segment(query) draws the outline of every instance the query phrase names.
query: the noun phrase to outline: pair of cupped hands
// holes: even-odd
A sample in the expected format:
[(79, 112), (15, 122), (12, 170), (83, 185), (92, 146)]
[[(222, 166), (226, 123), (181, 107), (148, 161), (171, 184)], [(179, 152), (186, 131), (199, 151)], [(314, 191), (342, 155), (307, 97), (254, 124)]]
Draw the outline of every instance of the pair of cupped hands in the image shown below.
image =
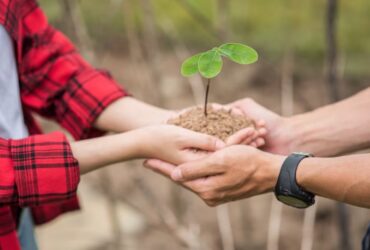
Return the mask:
[[(268, 131), (283, 122), (283, 118), (268, 110), (248, 98), (226, 105), (213, 104), (213, 108), (220, 109), (226, 109), (237, 114), (242, 114), (255, 121), (255, 127), (249, 127), (239, 131), (224, 141), (211, 136), (195, 132), (182, 128), (170, 125), (153, 126), (151, 133), (156, 135), (157, 143), (147, 144), (147, 159), (144, 163), (144, 166), (171, 179), (196, 194), (210, 206), (215, 206), (227, 202), (246, 198), (273, 190), (277, 176), (284, 157), (269, 152), (279, 153), (274, 148), (274, 134)], [(268, 150), (266, 152), (259, 149)]]

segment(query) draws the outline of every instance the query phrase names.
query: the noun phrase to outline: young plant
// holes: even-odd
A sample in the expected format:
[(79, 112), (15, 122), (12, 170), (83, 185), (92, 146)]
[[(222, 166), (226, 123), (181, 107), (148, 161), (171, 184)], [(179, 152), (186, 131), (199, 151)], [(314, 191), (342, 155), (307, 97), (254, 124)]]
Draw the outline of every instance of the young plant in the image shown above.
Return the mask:
[(210, 87), (211, 79), (217, 76), (221, 72), (223, 64), (223, 56), (239, 64), (252, 64), (258, 60), (258, 55), (256, 51), (252, 48), (248, 46), (242, 44), (236, 43), (227, 43), (220, 46), (205, 52), (197, 54), (185, 60), (182, 65), (181, 70), (181, 74), (186, 77), (188, 77), (198, 73), (206, 79), (207, 79), (207, 84), (205, 97), (204, 112), (205, 116), (207, 116), (207, 110), (208, 96)]

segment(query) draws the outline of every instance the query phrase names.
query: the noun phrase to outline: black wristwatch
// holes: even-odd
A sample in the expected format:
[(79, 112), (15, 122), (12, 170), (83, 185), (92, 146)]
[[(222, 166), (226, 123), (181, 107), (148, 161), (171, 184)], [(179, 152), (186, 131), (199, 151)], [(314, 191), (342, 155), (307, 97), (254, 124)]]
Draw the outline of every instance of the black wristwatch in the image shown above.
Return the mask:
[(275, 189), (275, 195), (278, 200), (287, 205), (292, 206), (298, 208), (307, 208), (315, 203), (315, 196), (313, 193), (306, 191), (297, 184), (296, 177), (296, 172), (299, 164), (303, 159), (308, 157), (312, 157), (312, 155), (307, 153), (297, 152), (287, 157), (282, 166), (280, 172)]

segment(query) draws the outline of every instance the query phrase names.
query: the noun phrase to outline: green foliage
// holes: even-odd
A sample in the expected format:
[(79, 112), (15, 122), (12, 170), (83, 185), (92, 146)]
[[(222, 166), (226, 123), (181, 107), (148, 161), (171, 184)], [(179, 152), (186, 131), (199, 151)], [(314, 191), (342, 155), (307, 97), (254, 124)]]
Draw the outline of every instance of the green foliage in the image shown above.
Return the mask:
[(198, 64), (198, 69), (201, 75), (206, 78), (212, 78), (218, 75), (221, 71), (223, 64), (222, 58), (217, 48), (208, 51), (202, 54), (199, 59)]
[[(263, 54), (272, 63), (280, 63), (287, 49), (294, 53), (298, 69), (307, 70), (302, 65), (310, 65), (309, 69), (321, 71), (325, 60), (325, 18), (327, 1), (297, 0), (261, 0), (257, 1), (233, 0), (229, 1), (227, 29), (230, 35), (225, 39), (245, 40), (254, 47), (258, 48), (259, 54)], [(188, 47), (201, 51), (205, 50), (209, 44), (217, 44), (223, 40), (216, 37), (220, 10), (216, 7), (219, 1), (203, 0), (157, 0), (152, 2), (156, 23), (163, 52), (167, 52), (171, 47), (166, 42), (171, 41), (175, 43), (180, 41)], [(338, 1), (338, 48), (345, 59), (345, 72), (348, 77), (361, 77), (365, 75), (369, 77), (368, 63), (370, 56), (370, 33), (365, 28), (370, 26), (370, 1), (366, 0)], [(123, 14), (122, 0), (109, 1), (93, 0), (81, 0), (81, 11), (85, 21), (95, 49), (109, 52), (119, 52), (118, 56), (127, 56), (128, 46)], [(65, 27), (68, 20), (64, 19), (63, 12), (59, 0), (39, 0), (53, 25), (70, 35)], [(133, 32), (139, 34), (140, 40), (145, 27), (143, 11), (137, 1), (132, 1), (132, 11), (134, 18)], [(196, 19), (195, 11), (210, 21), (214, 25), (204, 25)], [(161, 29), (167, 23), (171, 23), (175, 32), (167, 32)], [(193, 14), (180, 2), (186, 2), (194, 9)]]
[(200, 58), (202, 54), (200, 53), (201, 54), (197, 54), (185, 60), (183, 64), (182, 65), (181, 70), (181, 74), (184, 76), (188, 77), (195, 74), (199, 72), (198, 69), (198, 64), (199, 58)]
[(256, 51), (252, 48), (248, 46), (238, 43), (228, 43), (202, 53), (197, 54), (185, 60), (181, 68), (181, 74), (187, 77), (195, 74), (199, 72), (202, 76), (208, 79), (216, 77), (220, 73), (222, 69), (223, 63), (222, 56), (226, 57), (232, 61), (241, 64), (252, 64), (258, 60), (258, 55)]
[(219, 49), (220, 52), (231, 60), (237, 63), (242, 64), (251, 64), (257, 61), (258, 59), (258, 55), (256, 51), (252, 48), (248, 46), (242, 44), (232, 43), (226, 43), (228, 44), (221, 45)]

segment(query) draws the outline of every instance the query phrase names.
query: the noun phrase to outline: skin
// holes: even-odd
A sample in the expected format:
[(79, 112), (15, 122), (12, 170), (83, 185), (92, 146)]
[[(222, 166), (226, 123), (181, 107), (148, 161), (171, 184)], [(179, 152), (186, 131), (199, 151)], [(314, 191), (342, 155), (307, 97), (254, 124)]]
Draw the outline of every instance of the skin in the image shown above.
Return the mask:
[(370, 208), (370, 154), (355, 155), (327, 158), (323, 158), (370, 148), (370, 130), (368, 126), (370, 122), (369, 110), (370, 104), (370, 88), (352, 97), (345, 100), (304, 114), (286, 118), (280, 116), (266, 109), (250, 99), (246, 99), (230, 104), (230, 106), (239, 108), (247, 115), (255, 119), (264, 119), (269, 133), (265, 136), (266, 144), (263, 148), (266, 152), (247, 146), (233, 146), (227, 147), (201, 159), (176, 166), (159, 160), (150, 160), (145, 163), (147, 167), (168, 177), (181, 184), (201, 197), (208, 205), (213, 206), (230, 201), (241, 199), (272, 191), (276, 183), (281, 166), (287, 155), (294, 151), (303, 151), (312, 153), (320, 157), (303, 159), (297, 171), (297, 182), (301, 187), (318, 195), (358, 206)]
[[(94, 125), (98, 129), (119, 133), (114, 135), (71, 143), (72, 153), (79, 163), (82, 175), (110, 164), (134, 159), (145, 158), (157, 158), (177, 165), (183, 163), (204, 157), (207, 152), (213, 152), (222, 147), (225, 143), (216, 138), (177, 127), (163, 124), (170, 118), (178, 114), (177, 112), (163, 109), (147, 104), (130, 97), (125, 97), (108, 106), (97, 119)], [(229, 144), (237, 144), (242, 143), (251, 144), (256, 147), (264, 145), (264, 141), (261, 137), (266, 131), (263, 127), (262, 123), (255, 129), (249, 128), (239, 131), (238, 134), (226, 142)]]
[(74, 157), (78, 160), (81, 174), (85, 174), (104, 166), (115, 163), (125, 161), (142, 158), (148, 158), (153, 157), (177, 164), (195, 160), (204, 156), (201, 154), (197, 154), (193, 149), (201, 150), (205, 152), (212, 152), (224, 147), (224, 142), (214, 137), (194, 132), (181, 128), (169, 125), (156, 125), (134, 130), (124, 133), (107, 136), (94, 139), (80, 141), (71, 143), (71, 146)]

